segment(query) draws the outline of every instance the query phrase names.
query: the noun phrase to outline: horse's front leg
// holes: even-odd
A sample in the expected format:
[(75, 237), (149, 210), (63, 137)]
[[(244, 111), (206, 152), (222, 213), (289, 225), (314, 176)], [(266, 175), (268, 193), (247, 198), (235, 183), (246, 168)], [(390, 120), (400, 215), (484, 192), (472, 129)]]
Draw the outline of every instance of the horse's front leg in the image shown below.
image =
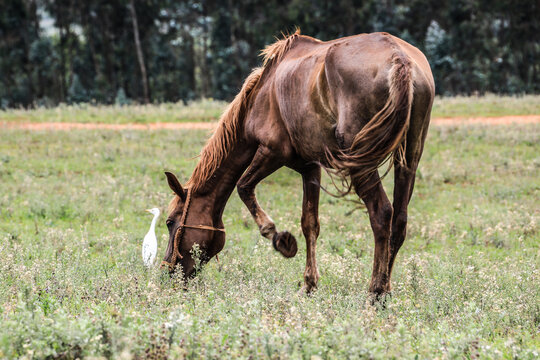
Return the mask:
[(255, 188), (258, 183), (284, 165), (284, 160), (267, 148), (260, 145), (250, 165), (244, 174), (239, 180), (237, 184), (237, 190), (240, 197), (249, 210), (259, 228), (261, 235), (271, 240), (275, 249), (279, 251), (284, 257), (295, 257), (297, 250), (297, 245), (295, 237), (287, 231), (281, 232), (277, 232), (274, 222), (272, 220), (258, 204), (255, 194)]
[(316, 289), (319, 277), (316, 259), (316, 243), (319, 233), (320, 227), (318, 215), (320, 188), (321, 170), (319, 166), (313, 166), (302, 172), (303, 184), (303, 201), (301, 223), (302, 230), (306, 241), (306, 266), (304, 274), (304, 285), (302, 290), (309, 293)]

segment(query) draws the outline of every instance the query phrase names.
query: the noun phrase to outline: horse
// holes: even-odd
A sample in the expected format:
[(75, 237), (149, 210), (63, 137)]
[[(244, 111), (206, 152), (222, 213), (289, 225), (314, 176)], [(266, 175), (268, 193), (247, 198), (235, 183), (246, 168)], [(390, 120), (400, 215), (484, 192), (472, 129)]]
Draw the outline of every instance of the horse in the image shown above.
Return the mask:
[[(195, 275), (196, 261), (207, 262), (224, 248), (225, 231), (222, 219), (224, 208), (235, 187), (259, 228), (261, 235), (271, 241), (274, 248), (289, 259), (297, 254), (297, 241), (289, 231), (278, 231), (274, 222), (256, 201), (255, 188), (258, 183), (284, 165), (302, 175), (303, 187), (301, 226), (306, 243), (306, 264), (302, 291), (309, 293), (316, 289), (319, 278), (316, 257), (316, 244), (320, 229), (318, 214), (321, 168), (332, 171), (349, 184), (341, 193), (345, 194), (354, 190), (367, 209), (375, 242), (374, 260), (369, 292), (379, 296), (391, 292), (391, 274), (396, 256), (406, 237), (407, 209), (413, 191), (416, 170), (421, 157), (429, 125), (435, 85), (428, 61), (421, 51), (404, 41), (385, 32), (355, 35), (324, 42), (301, 34), (298, 30), (262, 50), (263, 66), (254, 69), (246, 79), (240, 91), (221, 116), (215, 131), (201, 151), (200, 159), (184, 187), (173, 173), (166, 172), (168, 184), (174, 193), (166, 223), (169, 231), (169, 243), (162, 263), (171, 273), (180, 267), (186, 280)], [(385, 161), (394, 166), (395, 183), (392, 204), (386, 195), (378, 169)], [(193, 256), (194, 245), (199, 247), (201, 256)]]

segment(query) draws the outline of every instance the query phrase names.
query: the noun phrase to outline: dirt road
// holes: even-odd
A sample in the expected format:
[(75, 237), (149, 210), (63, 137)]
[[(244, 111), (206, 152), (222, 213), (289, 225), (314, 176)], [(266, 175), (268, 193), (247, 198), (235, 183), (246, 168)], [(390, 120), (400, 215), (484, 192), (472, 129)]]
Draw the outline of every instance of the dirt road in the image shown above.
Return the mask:
[[(0, 128), (7, 129), (48, 130), (54, 131), (59, 130), (81, 129), (86, 130), (100, 129), (117, 130), (159, 130), (163, 129), (180, 130), (184, 129), (193, 130), (211, 130), (215, 128), (217, 122), (195, 122), (171, 123), (129, 124), (110, 124), (90, 123), (46, 122), (4, 121), (0, 121)], [(500, 125), (523, 124), (540, 124), (540, 115), (524, 115), (522, 116), (485, 117), (465, 118), (435, 118), (431, 120), (431, 124), (435, 126), (457, 126), (481, 124), (482, 125)]]

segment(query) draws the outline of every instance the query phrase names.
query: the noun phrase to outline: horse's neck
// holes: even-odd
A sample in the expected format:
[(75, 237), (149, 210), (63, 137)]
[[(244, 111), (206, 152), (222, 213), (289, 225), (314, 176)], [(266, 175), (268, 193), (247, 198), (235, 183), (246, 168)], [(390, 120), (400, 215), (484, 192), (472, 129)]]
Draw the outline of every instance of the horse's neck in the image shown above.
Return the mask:
[(243, 141), (236, 145), (226, 158), (217, 169), (205, 187), (204, 196), (208, 198), (209, 210), (215, 223), (219, 222), (226, 204), (239, 179), (245, 170), (249, 165), (254, 155), (256, 149), (246, 144)]

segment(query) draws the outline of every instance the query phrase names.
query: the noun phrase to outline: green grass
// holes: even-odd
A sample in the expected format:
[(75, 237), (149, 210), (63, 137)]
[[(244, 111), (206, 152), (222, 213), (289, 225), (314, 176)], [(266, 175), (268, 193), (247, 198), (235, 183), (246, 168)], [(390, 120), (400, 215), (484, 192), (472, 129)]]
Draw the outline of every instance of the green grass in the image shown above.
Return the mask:
[[(260, 203), (274, 219), (279, 229), (292, 231), (300, 241), (297, 257), (284, 260), (259, 233), (246, 208), (234, 193), (225, 211), (224, 219), (228, 240), (218, 263), (213, 259), (184, 292), (177, 281), (162, 275), (158, 269), (147, 271), (142, 265), (139, 249), (152, 217), (142, 210), (156, 205), (164, 211), (171, 196), (162, 171), (170, 170), (187, 179), (208, 133), (204, 131), (100, 131), (32, 132), (20, 130), (2, 130), (0, 141), (0, 358), (67, 358), (84, 357), (119, 358), (281, 358), (285, 359), (390, 358), (472, 358), (537, 359), (540, 345), (540, 233), (537, 225), (540, 218), (540, 126), (534, 125), (505, 127), (431, 127), (410, 208), (408, 238), (398, 257), (393, 278), (394, 293), (385, 310), (371, 306), (367, 297), (373, 254), (373, 242), (368, 217), (362, 210), (349, 214), (353, 204), (322, 194), (320, 207), (321, 229), (317, 254), (321, 276), (318, 291), (311, 297), (297, 295), (305, 264), (305, 245), (300, 234), (301, 178), (285, 168), (268, 178), (258, 189)], [(163, 255), (166, 242), (164, 215), (158, 221), (159, 257)], [(391, 174), (384, 181), (391, 196)]]
[[(41, 122), (111, 123), (115, 124), (136, 123), (143, 124), (159, 122), (174, 122), (217, 121), (227, 102), (208, 100), (201, 100), (185, 105), (181, 103), (168, 103), (156, 105), (96, 106), (86, 104), (71, 106), (64, 105), (50, 109), (42, 108), (35, 110), (12, 109), (0, 112), (0, 121)], [(517, 97), (488, 95), (481, 97), (467, 97), (437, 98), (434, 103), (432, 117), (469, 117), (492, 116), (521, 115), (540, 115), (540, 95), (528, 95)]]
[(16, 109), (0, 110), (0, 121), (41, 122), (63, 122), (120, 124), (132, 123), (143, 124), (161, 122), (201, 122), (216, 121), (228, 103), (222, 101), (208, 100), (199, 100), (185, 105), (181, 103), (166, 103), (154, 105), (137, 105), (115, 106), (83, 104), (79, 105), (63, 105), (52, 108), (41, 108), (34, 110)]
[(478, 97), (465, 97), (461, 96), (455, 97), (437, 97), (433, 105), (432, 117), (448, 117), (452, 118), (459, 117), (467, 118), (472, 117), (493, 117), (513, 115), (540, 115), (540, 95), (508, 96), (487, 95)]

